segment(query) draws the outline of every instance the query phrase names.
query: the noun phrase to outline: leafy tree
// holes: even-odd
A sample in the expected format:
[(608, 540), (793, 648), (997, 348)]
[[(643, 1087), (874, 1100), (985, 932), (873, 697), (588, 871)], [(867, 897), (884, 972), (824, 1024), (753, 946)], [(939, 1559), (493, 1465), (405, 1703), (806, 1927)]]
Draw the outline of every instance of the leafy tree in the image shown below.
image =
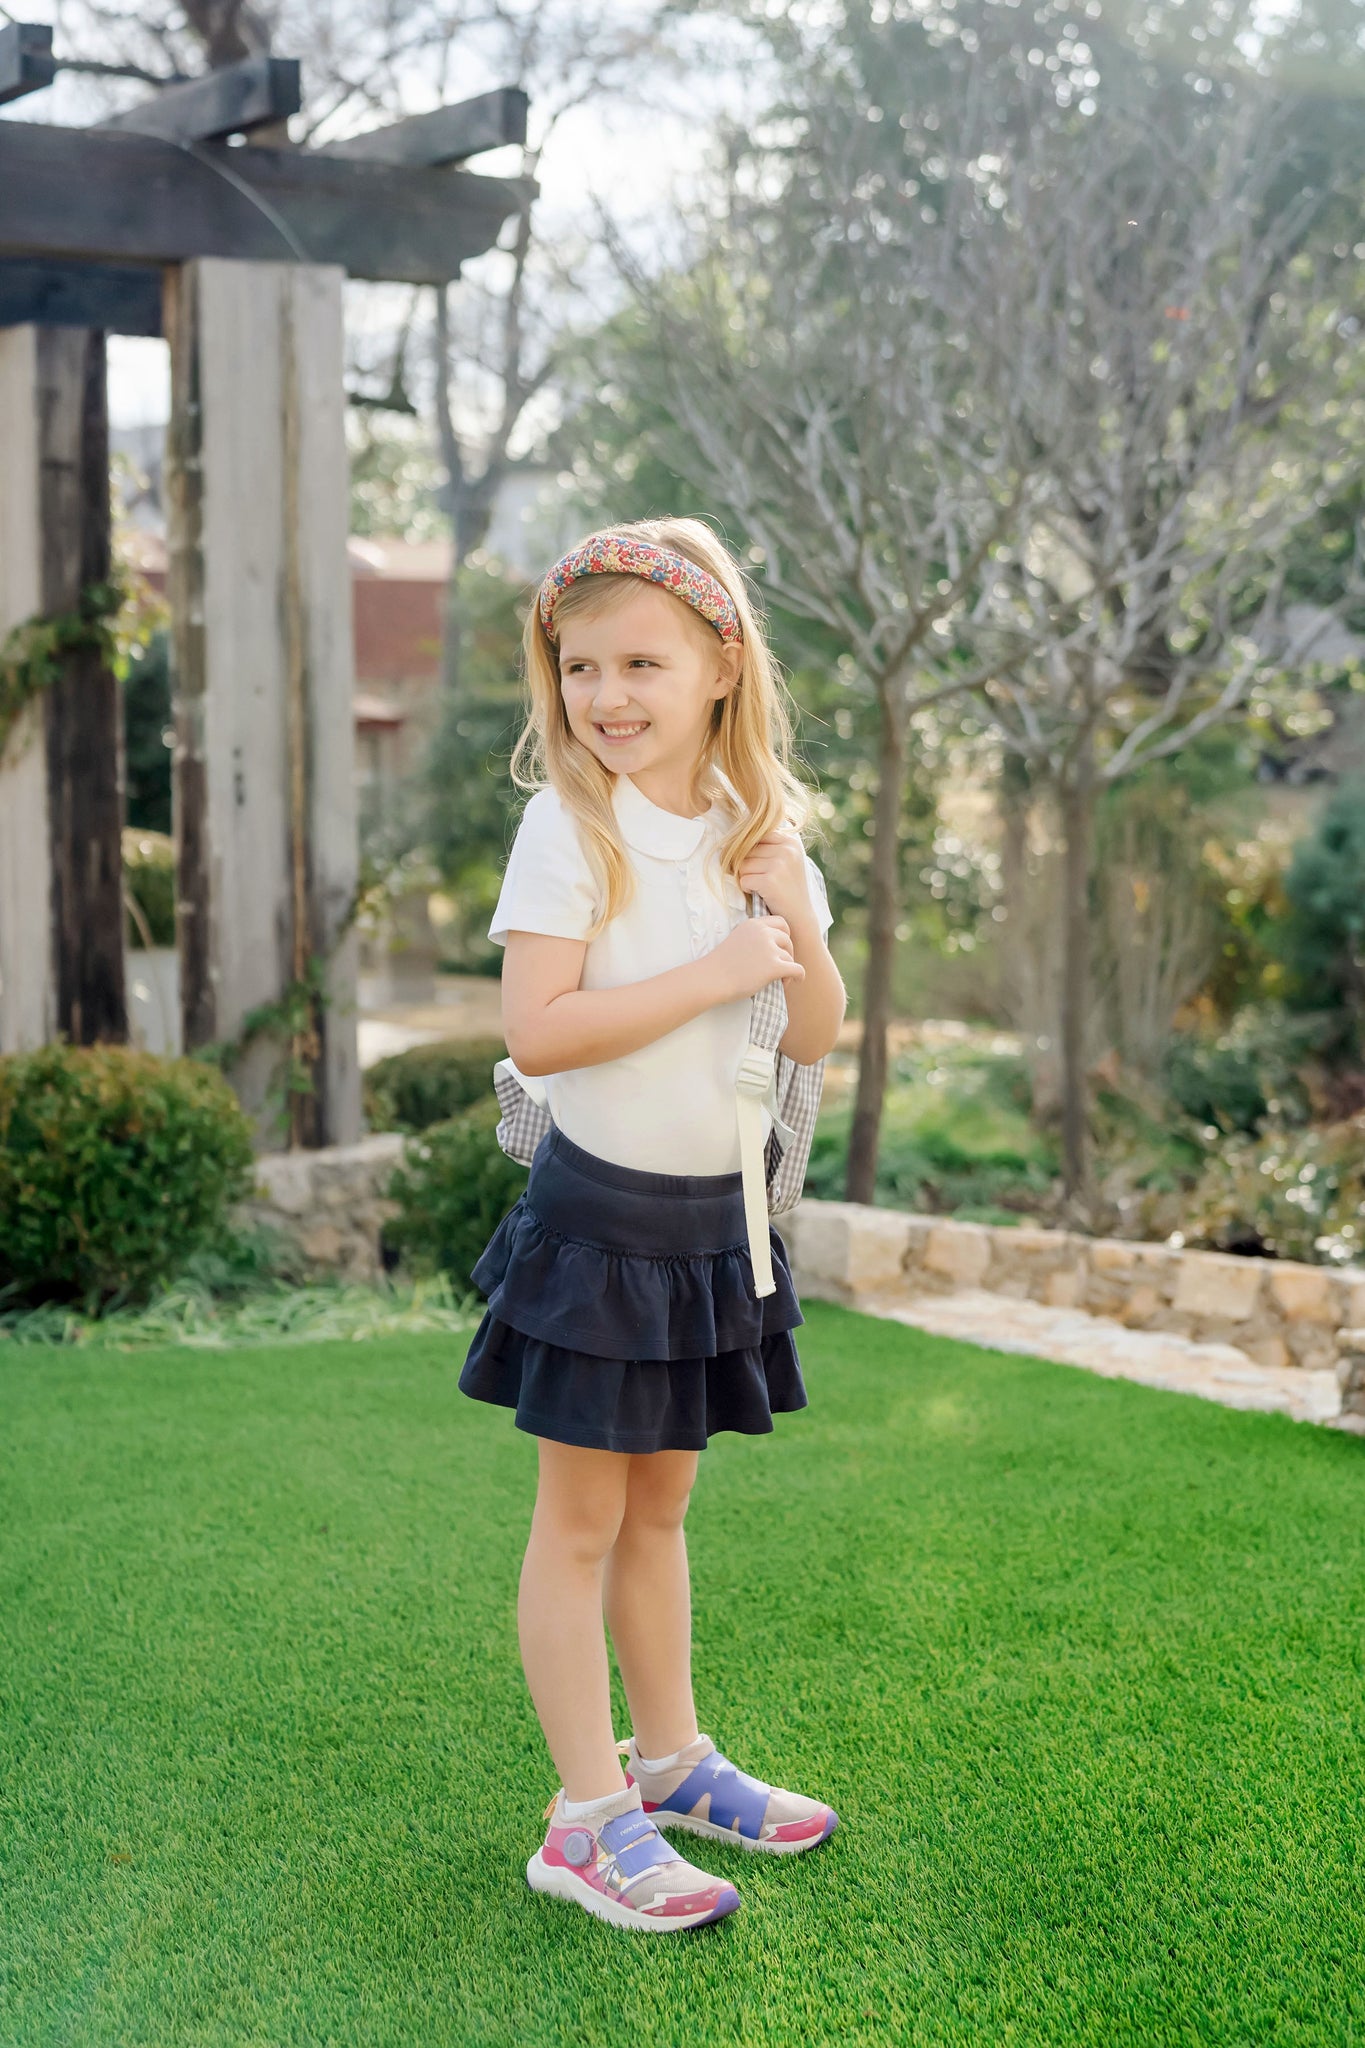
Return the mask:
[(644, 380), (669, 461), (752, 539), (769, 595), (838, 639), (878, 706), (864, 1040), (849, 1158), (849, 1197), (870, 1200), (885, 1078), (891, 947), (898, 920), (897, 839), (912, 723), (971, 692), (977, 720), (1055, 797), (1064, 825), (1063, 1119), (1068, 1190), (1086, 1188), (1085, 1028), (1091, 1001), (1090, 889), (1097, 799), (1109, 784), (1179, 750), (1298, 660), (1295, 644), (1272, 645), (1288, 539), (1315, 516), (1357, 456), (1360, 423), (1331, 402), (1357, 331), (1360, 273), (1337, 238), (1361, 169), (1305, 146), (1304, 105), (1231, 55), (1186, 69), (1045, 6), (1026, 19), (983, 4), (940, 17), (852, 5), (786, 12), (772, 30), (788, 85), (770, 120), (732, 141), (724, 173), (686, 269), (660, 278), (621, 257), (654, 345), (607, 364), (614, 385)]
[(440, 502), (442, 473), (429, 432), (418, 422), (399, 423), (384, 413), (352, 405), (348, 412), (351, 487), (350, 531), (357, 536), (398, 536), (413, 543), (449, 537), (449, 522)]

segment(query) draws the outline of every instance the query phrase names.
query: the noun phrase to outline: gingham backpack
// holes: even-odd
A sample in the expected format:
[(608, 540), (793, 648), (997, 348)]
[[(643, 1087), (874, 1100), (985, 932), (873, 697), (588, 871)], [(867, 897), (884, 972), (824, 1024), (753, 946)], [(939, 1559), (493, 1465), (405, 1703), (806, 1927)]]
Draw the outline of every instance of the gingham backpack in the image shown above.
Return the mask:
[[(823, 1086), (825, 1060), (801, 1066), (777, 1049), (789, 1021), (783, 980), (778, 976), (753, 996), (749, 1046), (740, 1063), (736, 1092), (747, 1234), (757, 1299), (775, 1292), (767, 1217), (791, 1210), (801, 1197)], [(495, 1132), (499, 1144), (507, 1155), (528, 1167), (552, 1122), (542, 1078), (522, 1075), (509, 1057), (495, 1063), (492, 1076), (502, 1115)], [(767, 906), (757, 893), (748, 894), (750, 915), (766, 915)], [(766, 1106), (773, 1120), (765, 1152), (762, 1143), (762, 1111)]]

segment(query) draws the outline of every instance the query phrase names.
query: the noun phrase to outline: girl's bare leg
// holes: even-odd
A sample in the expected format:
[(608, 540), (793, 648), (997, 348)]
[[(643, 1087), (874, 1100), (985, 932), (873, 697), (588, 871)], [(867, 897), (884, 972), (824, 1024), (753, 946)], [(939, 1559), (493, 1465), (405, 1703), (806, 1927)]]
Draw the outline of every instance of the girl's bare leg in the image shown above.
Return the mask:
[(529, 1689), (567, 1798), (576, 1802), (602, 1798), (626, 1788), (620, 1759), (614, 1745), (607, 1655), (603, 1624), (603, 1562), (617, 1538), (625, 1512), (630, 1454), (581, 1448), (539, 1438), (539, 1487), (519, 1585), (518, 1627), (522, 1658)]
[(683, 1524), (699, 1458), (697, 1451), (665, 1451), (630, 1455), (624, 1512), (604, 1569), (604, 1608), (629, 1704), (636, 1743), (647, 1758), (669, 1755), (695, 1738), (698, 1732), (691, 1682), (691, 1626), (689, 1566)]

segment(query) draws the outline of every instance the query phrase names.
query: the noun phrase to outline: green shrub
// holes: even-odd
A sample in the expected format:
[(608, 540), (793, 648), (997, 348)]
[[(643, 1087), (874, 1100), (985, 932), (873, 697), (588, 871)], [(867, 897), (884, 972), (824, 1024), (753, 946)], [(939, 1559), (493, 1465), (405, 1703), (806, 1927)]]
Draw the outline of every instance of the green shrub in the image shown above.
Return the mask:
[(141, 916), (141, 922), (130, 912), (125, 913), (126, 941), (129, 948), (143, 948), (149, 935), (152, 947), (170, 947), (176, 944), (175, 918), (176, 874), (173, 840), (166, 834), (129, 828), (121, 835), (124, 888), (134, 899)]
[(480, 1101), (496, 1102), (492, 1076), (493, 1064), (507, 1055), (501, 1038), (436, 1041), (378, 1061), (363, 1077), (364, 1112), (370, 1129), (420, 1133)]
[(1211, 1153), (1199, 1182), (1187, 1201), (1183, 1234), (1186, 1244), (1246, 1254), (1268, 1255), (1314, 1263), (1340, 1265), (1365, 1261), (1365, 1120), (1357, 1119), (1327, 1128), (1265, 1131), (1259, 1138), (1232, 1138)]
[(837, 1119), (831, 1115), (821, 1115), (812, 1139), (802, 1193), (814, 1200), (842, 1201), (845, 1197), (849, 1135), (849, 1118), (841, 1114)]
[(387, 1193), (399, 1206), (399, 1214), (384, 1225), (384, 1240), (416, 1275), (446, 1271), (458, 1287), (477, 1294), (470, 1274), (491, 1235), (527, 1184), (529, 1170), (504, 1154), (494, 1135), (500, 1112), (495, 1095), (426, 1130), (409, 1144), (404, 1165), (395, 1169)]
[(1301, 1069), (1321, 1042), (1322, 1028), (1319, 1017), (1292, 1017), (1280, 1005), (1249, 1006), (1235, 1017), (1228, 1030), (1215, 1039), (1184, 1033), (1173, 1039), (1165, 1062), (1164, 1082), (1174, 1104), (1196, 1123), (1230, 1134), (1253, 1134), (1267, 1121), (1297, 1125), (1309, 1121), (1310, 1104)]
[[(1016, 1212), (1034, 1210), (1049, 1194), (1055, 1168), (1051, 1141), (1031, 1126), (1029, 1115), (1030, 1086), (1026, 1065), (1016, 1056), (965, 1044), (907, 1047), (892, 1061), (879, 1140), (874, 1199), (879, 1205), (951, 1215), (966, 1207)], [(844, 1200), (853, 1101), (846, 1096), (821, 1112), (808, 1163), (805, 1191), (816, 1200)]]
[(142, 1300), (222, 1229), (228, 1205), (250, 1193), (253, 1162), (250, 1124), (223, 1076), (201, 1061), (165, 1058), (114, 1046), (83, 1048), (58, 1043), (31, 1053), (0, 1058), (0, 1302), (78, 1301), (88, 1313), (115, 1302)]
[[(935, 1104), (907, 1123), (905, 1098), (890, 1098), (878, 1151), (875, 1198), (878, 1205), (953, 1216), (983, 1207), (1016, 1215), (1037, 1210), (1051, 1195), (1054, 1173), (1049, 1147), (1040, 1138), (1032, 1156), (1000, 1136), (988, 1119), (977, 1115), (974, 1102)], [(844, 1200), (852, 1112), (845, 1105), (820, 1116), (807, 1165), (804, 1193), (814, 1200)], [(960, 1119), (956, 1137), (951, 1129), (955, 1108)]]
[(1314, 1009), (1329, 1005), (1335, 1026), (1329, 1050), (1343, 1060), (1365, 1054), (1365, 778), (1342, 784), (1329, 799), (1313, 831), (1297, 844), (1283, 882), (1288, 910), (1271, 941), (1295, 979), (1294, 1001)]

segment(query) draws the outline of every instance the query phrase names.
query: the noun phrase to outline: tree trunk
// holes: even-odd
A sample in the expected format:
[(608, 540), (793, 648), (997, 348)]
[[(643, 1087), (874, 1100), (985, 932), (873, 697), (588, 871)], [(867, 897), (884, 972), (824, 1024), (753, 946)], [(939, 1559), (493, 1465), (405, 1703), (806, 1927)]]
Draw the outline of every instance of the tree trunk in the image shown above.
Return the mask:
[(1094, 777), (1093, 736), (1088, 727), (1082, 735), (1072, 770), (1059, 791), (1065, 839), (1063, 902), (1063, 966), (1061, 1011), (1063, 1176), (1065, 1196), (1072, 1201), (1085, 1198), (1089, 1170), (1086, 1035), (1091, 979), (1091, 922), (1089, 892), (1094, 819)]
[(874, 831), (868, 888), (867, 952), (862, 999), (863, 1028), (844, 1195), (847, 1200), (870, 1204), (874, 1197), (880, 1131), (888, 1069), (888, 1028), (891, 1020), (895, 930), (898, 911), (898, 856), (906, 761), (906, 713), (900, 686), (885, 684), (880, 688), (879, 777), (873, 810)]
[(1027, 925), (1028, 890), (1029, 812), (1032, 794), (1028, 764), (1011, 749), (1004, 750), (997, 792), (997, 810), (1001, 828), (1001, 877), (1004, 918), (998, 941), (1001, 960), (1001, 980), (1006, 1019), (1014, 1029), (1028, 1028), (1030, 967)]

